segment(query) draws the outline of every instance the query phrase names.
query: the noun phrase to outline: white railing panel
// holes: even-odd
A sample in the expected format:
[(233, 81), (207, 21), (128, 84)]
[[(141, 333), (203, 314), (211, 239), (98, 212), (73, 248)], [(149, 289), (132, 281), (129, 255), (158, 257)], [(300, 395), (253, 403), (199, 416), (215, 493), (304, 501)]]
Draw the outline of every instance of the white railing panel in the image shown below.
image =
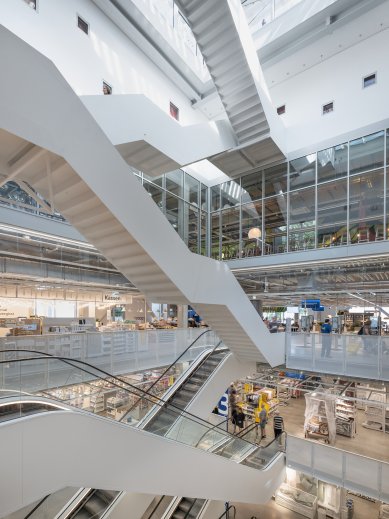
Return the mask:
[[(286, 364), (288, 368), (314, 371), (319, 372), (382, 380), (389, 380), (389, 337), (383, 336), (360, 336), (356, 334), (332, 334), (328, 336), (316, 333), (286, 333)], [(330, 340), (330, 348), (326, 347), (324, 340)]]
[(389, 464), (382, 464), (381, 471), (381, 496), (382, 500), (388, 503), (389, 501)]
[[(174, 330), (126, 331), (121, 332), (61, 334), (53, 335), (9, 337), (0, 339), (0, 360), (8, 361), (18, 358), (33, 356), (27, 352), (16, 354), (18, 350), (31, 350), (68, 359), (79, 360), (90, 364), (110, 374), (116, 375), (171, 365), (176, 359), (204, 330), (196, 329), (179, 329)], [(61, 361), (48, 362), (44, 357), (31, 363), (0, 363), (0, 387), (4, 389), (15, 389), (29, 392), (82, 382), (79, 368)], [(193, 360), (202, 351), (217, 344), (218, 337), (211, 331), (200, 338), (182, 359), (186, 361)], [(91, 379), (91, 375), (85, 374), (85, 380)]]
[(350, 456), (345, 456), (345, 464), (344, 485), (348, 488), (360, 492), (365, 493), (367, 488), (369, 497), (374, 497), (378, 499), (380, 496), (379, 488), (380, 478), (380, 462), (372, 459), (349, 455)]
[(313, 468), (315, 476), (321, 479), (325, 478), (330, 473), (333, 481), (339, 484), (342, 482), (343, 472), (343, 455), (342, 451), (335, 449), (328, 449), (326, 446), (318, 444), (314, 444), (313, 453)]
[(334, 447), (295, 437), (289, 435), (287, 440), (286, 457), (287, 466), (314, 476), (324, 481), (342, 486), (347, 489), (352, 490), (373, 498), (388, 501), (389, 495), (389, 463), (345, 451)]

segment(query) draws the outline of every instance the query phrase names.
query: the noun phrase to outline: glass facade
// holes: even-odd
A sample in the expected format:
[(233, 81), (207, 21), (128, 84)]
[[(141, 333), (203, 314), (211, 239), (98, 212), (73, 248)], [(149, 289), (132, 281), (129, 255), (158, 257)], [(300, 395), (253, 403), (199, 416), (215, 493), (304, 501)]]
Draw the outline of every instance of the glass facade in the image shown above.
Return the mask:
[[(209, 255), (208, 236), (208, 222), (209, 218), (208, 195), (209, 188), (201, 183), (196, 179), (182, 170), (176, 170), (156, 178), (150, 177), (138, 171), (133, 169), (133, 173), (137, 176), (169, 222), (186, 244), (191, 251), (203, 255)], [(217, 186), (217, 203), (220, 204), (220, 186)], [(221, 256), (218, 251), (217, 260)], [(219, 233), (217, 239), (219, 243)]]
[(212, 258), (231, 259), (361, 243), (389, 239), (389, 184), (388, 180), (389, 150), (389, 129), (356, 139), (274, 166), (251, 172), (235, 180), (211, 188)]
[[(130, 168), (173, 227), (192, 252), (208, 256), (220, 260), (228, 260), (312, 249), (370, 242), (389, 239), (389, 129), (387, 129), (303, 156), (278, 165), (255, 170), (239, 178), (209, 188), (183, 170), (176, 170), (156, 178), (150, 177), (132, 168)], [(32, 191), (33, 197), (21, 188), (16, 182), (10, 181), (0, 189), (0, 203), (47, 217), (64, 220), (59, 213), (53, 212), (45, 200)]]

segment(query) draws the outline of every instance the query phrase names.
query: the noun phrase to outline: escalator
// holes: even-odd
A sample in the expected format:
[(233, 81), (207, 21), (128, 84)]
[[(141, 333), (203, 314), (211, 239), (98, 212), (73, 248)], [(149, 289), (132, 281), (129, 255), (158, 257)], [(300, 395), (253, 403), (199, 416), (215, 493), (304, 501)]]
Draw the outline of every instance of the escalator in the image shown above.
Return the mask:
[[(14, 473), (11, 480), (14, 487), (12, 495), (6, 485), (0, 489), (0, 516), (17, 509), (53, 491), (52, 470), (56, 475), (55, 488), (85, 485), (89, 493), (82, 501), (82, 507), (73, 508), (71, 517), (81, 518), (101, 515), (118, 493), (91, 489), (107, 488), (134, 492), (218, 499), (223, 495), (236, 501), (259, 502), (267, 500), (278, 484), (284, 465), (283, 456), (277, 451), (272, 451), (268, 456), (256, 445), (230, 434), (218, 426), (211, 426), (208, 422), (170, 404), (169, 413), (175, 413), (175, 423), (162, 434), (156, 434), (79, 409), (69, 411), (47, 412), (25, 418), (21, 425), (26, 432), (25, 438), (33, 437), (33, 442), (20, 442), (18, 419), (9, 421), (7, 450), (21, 453), (30, 463), (22, 465), (16, 464), (7, 458), (5, 449), (0, 450), (3, 455), (3, 469)], [(78, 360), (38, 354), (24, 350), (37, 356), (8, 360), (7, 364), (16, 363), (21, 364), (46, 359), (50, 371), (58, 369), (58, 364), (63, 362), (74, 367), (74, 375), (84, 380), (86, 376), (99, 381), (100, 390), (112, 393), (113, 389), (128, 393), (128, 397), (148, 399), (162, 408), (166, 408), (166, 402), (153, 397), (119, 377), (115, 377), (87, 363)], [(51, 469), (40, 472), (40, 479), (35, 477), (34, 467), (42, 463)], [(252, 471), (253, 463), (246, 469), (241, 463), (248, 457), (254, 459), (257, 470)], [(53, 438), (62, 449), (47, 449), (47, 438)], [(183, 478), (183, 462), (191, 465), (193, 469), (187, 478)], [(209, 485), (205, 479), (195, 473), (200, 468), (207, 473), (213, 484)], [(28, 499), (24, 497), (23, 489), (27, 485), (29, 489)], [(6, 502), (19, 496), (18, 502), (13, 505)], [(241, 479), (245, 484), (237, 486), (232, 482)], [(35, 435), (29, 437), (29, 427), (36, 431)], [(23, 388), (29, 379), (23, 380), (23, 370), (21, 368)], [(258, 494), (258, 488), (262, 488), (266, 495)], [(169, 464), (169, 478), (166, 478), (166, 468)], [(260, 449), (262, 455), (251, 456)], [(46, 435), (39, 433), (43, 426)], [(265, 481), (271, 481), (272, 485), (266, 485)], [(217, 355), (218, 361), (224, 356)], [(55, 470), (60, 465), (62, 471)]]
[(80, 502), (77, 505), (76, 509), (65, 516), (69, 519), (98, 519), (103, 516), (103, 515), (112, 504), (120, 493), (119, 491), (114, 491), (98, 489), (90, 489)]
[(200, 362), (195, 365), (195, 369), (189, 370), (186, 378), (178, 381), (177, 387), (173, 387), (174, 391), (166, 401), (166, 403), (164, 407), (157, 406), (150, 412), (151, 418), (146, 417), (139, 426), (144, 430), (158, 434), (164, 435), (174, 423), (177, 419), (177, 409), (184, 410), (196, 395), (199, 390), (201, 389), (228, 354), (228, 350), (224, 349), (221, 351), (211, 351), (201, 355)]
[(198, 515), (206, 501), (205, 499), (197, 499), (184, 497), (180, 500), (178, 505), (169, 519), (195, 519)]

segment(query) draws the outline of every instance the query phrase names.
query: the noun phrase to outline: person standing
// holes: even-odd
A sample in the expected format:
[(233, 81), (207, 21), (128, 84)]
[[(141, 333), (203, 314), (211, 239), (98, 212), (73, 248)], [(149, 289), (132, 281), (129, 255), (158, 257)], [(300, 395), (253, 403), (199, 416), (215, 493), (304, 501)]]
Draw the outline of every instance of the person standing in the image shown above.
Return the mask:
[[(264, 404), (261, 405), (261, 410), (259, 414), (259, 428), (261, 433), (261, 437), (260, 440), (267, 437), (266, 436), (266, 426), (268, 419), (268, 417), (266, 409)], [(257, 436), (258, 434), (258, 429), (257, 431)]]
[(281, 438), (281, 436), (284, 430), (284, 421), (278, 410), (275, 410), (274, 415), (273, 422), (274, 434), (276, 440), (277, 438), (280, 444)]
[(270, 333), (276, 333), (278, 332), (278, 328), (279, 324), (276, 316), (273, 316), (271, 321), (269, 324), (269, 329)]
[(331, 347), (331, 337), (332, 327), (329, 320), (328, 317), (325, 321), (321, 326), (322, 342), (321, 357), (325, 357), (329, 358), (330, 357)]
[(236, 424), (239, 428), (240, 430), (244, 428), (245, 415), (242, 409), (240, 408), (239, 407), (237, 412), (236, 419)]

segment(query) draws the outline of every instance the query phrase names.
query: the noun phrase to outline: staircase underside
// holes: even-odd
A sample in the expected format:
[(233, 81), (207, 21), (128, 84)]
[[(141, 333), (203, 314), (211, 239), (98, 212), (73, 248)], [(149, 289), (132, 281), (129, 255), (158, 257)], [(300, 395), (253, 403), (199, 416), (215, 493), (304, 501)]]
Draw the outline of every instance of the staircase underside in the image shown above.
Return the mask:
[(7, 30), (0, 27), (0, 65), (8, 80), (0, 85), (0, 154), (4, 182), (16, 178), (23, 179), (48, 200), (91, 243), (97, 247), (112, 264), (143, 292), (149, 301), (192, 305), (216, 332), (228, 348), (242, 360), (264, 362), (276, 365), (284, 363), (284, 339), (281, 334), (275, 338), (268, 331), (234, 276), (225, 264), (191, 253), (131, 171), (127, 164), (88, 111), (51, 62)]
[(236, 178), (245, 173), (251, 171), (255, 168), (262, 167), (285, 159), (284, 155), (272, 139), (269, 137), (246, 147), (242, 149), (233, 149), (213, 156), (208, 159), (212, 163), (226, 174), (232, 178)]
[[(191, 28), (224, 107), (240, 147), (265, 140), (274, 140), (271, 134), (270, 119), (274, 119), (274, 113), (269, 117), (269, 112), (274, 110), (268, 95), (264, 79), (258, 60), (248, 24), (242, 7), (239, 0), (227, 0), (215, 2), (215, 0), (177, 0), (178, 5), (186, 17)], [(218, 166), (228, 166), (222, 170), (229, 174), (233, 169), (234, 163), (228, 164), (220, 159)], [(277, 149), (272, 151), (270, 155), (281, 153), (279, 148), (274, 144)], [(258, 148), (258, 152), (266, 154), (268, 145), (264, 149)], [(261, 156), (258, 162), (263, 163), (267, 160), (266, 156)], [(282, 126), (277, 119), (276, 126)], [(236, 157), (236, 162), (240, 163), (240, 158)]]

